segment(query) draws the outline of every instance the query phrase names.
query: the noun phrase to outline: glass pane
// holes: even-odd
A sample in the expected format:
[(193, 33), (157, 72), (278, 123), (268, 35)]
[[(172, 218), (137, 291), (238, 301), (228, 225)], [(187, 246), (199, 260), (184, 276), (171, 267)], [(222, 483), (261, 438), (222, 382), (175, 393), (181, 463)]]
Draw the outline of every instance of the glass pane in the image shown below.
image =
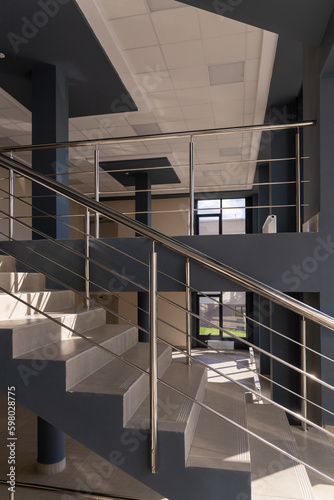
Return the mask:
[(197, 213), (202, 215), (209, 214), (219, 214), (220, 212), (220, 201), (219, 199), (215, 199), (213, 200), (198, 200), (197, 206), (198, 210)]
[[(246, 320), (244, 316), (246, 312), (246, 296), (245, 292), (223, 292), (223, 328), (229, 331), (238, 337), (246, 338)], [(229, 337), (227, 332), (226, 334), (224, 331), (223, 336), (225, 337)]]
[(224, 234), (245, 234), (245, 198), (239, 199), (228, 199), (222, 200), (222, 207), (223, 205), (222, 214), (223, 223), (222, 232)]
[(223, 206), (222, 214), (223, 220), (236, 220), (245, 219), (245, 198), (238, 199), (222, 199), (222, 208)]
[(218, 216), (216, 217), (199, 217), (199, 221), (198, 234), (201, 235), (214, 235), (219, 234), (219, 218)]
[[(214, 301), (214, 300), (207, 297), (199, 297), (199, 313), (200, 317), (209, 321), (215, 325), (219, 326), (219, 303)], [(204, 335), (206, 336), (208, 335), (219, 336), (221, 331), (217, 328), (215, 328), (204, 321), (200, 319), (199, 330), (200, 335)], [(217, 301), (219, 298), (217, 295)]]

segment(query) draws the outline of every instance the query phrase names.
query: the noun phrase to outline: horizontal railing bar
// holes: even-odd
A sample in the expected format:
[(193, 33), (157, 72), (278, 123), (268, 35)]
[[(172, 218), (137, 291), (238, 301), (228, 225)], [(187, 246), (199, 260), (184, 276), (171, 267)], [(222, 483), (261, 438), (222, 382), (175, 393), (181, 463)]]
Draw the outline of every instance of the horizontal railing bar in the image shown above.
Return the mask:
[(129, 218), (102, 203), (97, 202), (88, 198), (74, 190), (31, 170), (15, 161), (3, 156), (0, 159), (1, 165), (6, 168), (12, 168), (14, 171), (22, 173), (27, 177), (37, 182), (45, 187), (53, 189), (56, 192), (111, 219), (160, 244), (176, 252), (186, 258), (189, 258), (201, 264), (208, 269), (228, 278), (247, 289), (256, 293), (305, 317), (310, 320), (314, 321), (327, 328), (334, 330), (334, 319), (326, 314), (319, 311), (273, 288), (222, 263), (183, 243), (161, 233), (153, 229), (138, 221)]
[[(265, 159), (251, 160), (235, 160), (216, 162), (200, 163), (196, 163), (196, 167), (205, 167), (215, 165), (232, 165), (255, 163), (279, 162), (284, 161), (295, 161), (297, 157), (284, 157), (280, 158)], [(47, 177), (56, 177), (60, 175), (94, 175), (95, 171), (91, 171), (72, 171), (62, 172), (61, 174), (53, 173), (46, 174)], [(131, 168), (131, 170), (125, 169), (110, 169), (110, 170), (100, 167), (100, 174), (109, 173), (116, 173), (129, 172), (131, 173), (139, 171), (139, 172), (143, 171), (143, 168)], [(145, 172), (153, 171), (157, 169), (162, 170), (167, 169), (188, 168), (189, 170), (189, 165), (185, 165), (173, 164), (173, 165), (154, 167), (145, 167)], [(308, 159), (311, 157), (301, 157), (302, 160)], [(73, 167), (75, 170), (75, 165)], [(103, 163), (105, 160), (102, 160)]]
[[(122, 496), (114, 495), (108, 495), (104, 493), (93, 492), (87, 491), (80, 489), (80, 491), (68, 488), (62, 487), (44, 485), (32, 483), (20, 482), (15, 482), (15, 487), (19, 488), (23, 488), (35, 490), (40, 491), (47, 491), (51, 493), (66, 493), (66, 495), (89, 499), (94, 500), (142, 500), (137, 497)], [(8, 481), (6, 480), (0, 479), (0, 485), (8, 485)]]
[[(175, 209), (171, 210), (157, 210), (147, 211), (125, 212), (121, 212), (122, 214), (127, 216), (131, 215), (142, 214), (155, 214), (178, 213), (185, 213), (189, 212), (189, 209)], [(257, 209), (280, 208), (293, 208), (297, 205), (271, 205), (263, 206), (245, 207), (238, 207), (236, 208), (249, 209)], [(14, 217), (16, 220), (31, 219), (43, 219), (53, 217), (49, 215), (29, 215), (27, 216), (23, 215)], [(70, 217), (84, 217), (84, 214), (78, 214), (76, 215), (71, 215)], [(212, 213), (213, 214), (208, 214), (207, 217), (212, 217), (220, 215)], [(69, 217), (67, 214), (57, 216), (60, 218), (63, 217)], [(306, 207), (310, 204), (301, 204), (302, 207)], [(1, 218), (3, 220), (8, 218), (8, 216)], [(197, 209), (200, 210), (206, 210), (204, 209)], [(235, 220), (234, 218), (230, 220)], [(203, 216), (206, 216), (204, 213)], [(90, 217), (93, 219), (93, 216)]]
[(161, 140), (170, 139), (177, 139), (185, 137), (194, 137), (216, 135), (223, 135), (232, 133), (249, 132), (259, 132), (302, 128), (315, 125), (316, 121), (304, 121), (295, 123), (281, 124), (264, 124), (234, 127), (198, 130), (159, 134), (136, 136), (130, 136), (122, 138), (108, 138), (61, 142), (43, 144), (27, 145), (11, 147), (6, 147), (0, 148), (0, 154), (5, 153), (12, 153), (20, 151), (29, 151), (50, 149), (92, 146), (98, 146), (108, 144), (118, 144)]
[[(152, 194), (152, 190), (148, 189), (135, 190), (117, 191), (100, 191), (101, 195), (108, 194), (113, 194), (122, 196), (127, 195), (127, 196), (140, 192), (140, 193), (151, 192)], [(255, 186), (285, 185), (296, 184), (296, 181), (279, 181), (275, 182), (251, 183), (248, 184), (252, 187)], [(179, 191), (189, 191), (189, 187), (175, 187), (173, 188), (157, 188), (157, 191), (161, 192), (162, 191), (172, 192)], [(35, 199), (50, 198), (55, 196), (51, 194), (49, 195), (19, 196), (18, 199), (25, 199), (23, 198)], [(200, 189), (205, 189), (216, 188), (217, 190), (217, 185), (210, 185), (206, 186), (196, 186), (196, 193)], [(241, 184), (229, 184), (228, 187), (231, 188), (240, 188)], [(300, 183), (310, 183), (310, 180), (304, 180)], [(242, 184), (243, 187), (246, 184)], [(153, 194), (154, 196), (154, 189)]]

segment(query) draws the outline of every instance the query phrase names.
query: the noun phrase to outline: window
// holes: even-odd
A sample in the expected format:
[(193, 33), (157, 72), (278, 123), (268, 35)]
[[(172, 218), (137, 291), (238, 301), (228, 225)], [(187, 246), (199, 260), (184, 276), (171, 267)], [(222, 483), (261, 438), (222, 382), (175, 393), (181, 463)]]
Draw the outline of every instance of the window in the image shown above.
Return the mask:
[(237, 198), (235, 199), (224, 199), (198, 200), (197, 205), (197, 234), (202, 235), (227, 234), (245, 234), (245, 198)]
[[(206, 339), (226, 339), (231, 338), (227, 332), (231, 332), (236, 336), (242, 338), (246, 338), (246, 321), (245, 317), (246, 309), (246, 292), (205, 292), (205, 295), (198, 295), (198, 308), (201, 319), (199, 321), (199, 338)], [(226, 331), (223, 332), (218, 328), (222, 328)]]

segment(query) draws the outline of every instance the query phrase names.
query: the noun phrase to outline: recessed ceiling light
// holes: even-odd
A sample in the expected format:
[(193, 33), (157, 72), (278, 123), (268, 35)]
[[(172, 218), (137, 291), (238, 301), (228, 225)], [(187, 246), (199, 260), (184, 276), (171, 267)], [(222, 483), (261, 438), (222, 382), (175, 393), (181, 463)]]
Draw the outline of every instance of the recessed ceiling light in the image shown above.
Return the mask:
[(0, 59), (4, 59), (6, 57), (4, 53), (0, 52)]
[(208, 67), (209, 73), (210, 85), (217, 85), (233, 83), (243, 82), (244, 78), (244, 62), (239, 62), (227, 63), (219, 65), (213, 65)]

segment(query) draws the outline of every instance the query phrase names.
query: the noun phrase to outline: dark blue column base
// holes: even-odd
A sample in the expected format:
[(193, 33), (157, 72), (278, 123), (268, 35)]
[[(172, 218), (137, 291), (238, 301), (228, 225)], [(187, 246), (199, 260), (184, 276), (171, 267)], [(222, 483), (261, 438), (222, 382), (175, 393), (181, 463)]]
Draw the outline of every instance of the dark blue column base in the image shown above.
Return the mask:
[(65, 434), (61, 431), (40, 417), (38, 417), (37, 427), (38, 425), (38, 445), (37, 468), (38, 472), (44, 474), (53, 474), (62, 471), (66, 467), (65, 444)]

